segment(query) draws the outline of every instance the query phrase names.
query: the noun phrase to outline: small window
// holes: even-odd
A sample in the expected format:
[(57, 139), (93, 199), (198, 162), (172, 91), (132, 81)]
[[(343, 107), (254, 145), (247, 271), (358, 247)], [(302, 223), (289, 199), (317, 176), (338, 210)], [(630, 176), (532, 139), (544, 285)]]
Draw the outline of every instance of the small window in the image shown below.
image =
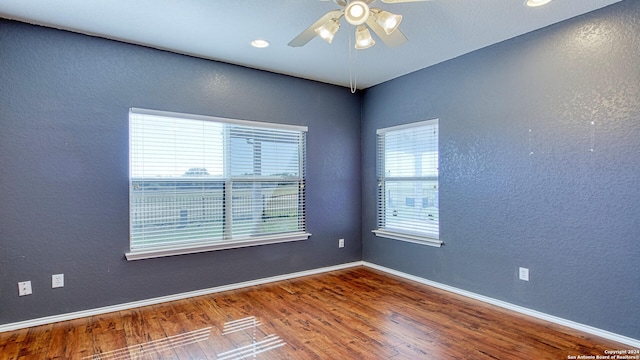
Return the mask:
[(377, 165), (378, 187), (378, 228), (373, 231), (377, 236), (385, 237), (436, 246), (440, 246), (444, 243), (439, 240), (438, 172), (438, 119), (381, 129), (377, 130)]
[(137, 109), (131, 109), (129, 114), (130, 148), (130, 252), (125, 255), (130, 260), (306, 239), (305, 212), (305, 151), (306, 127), (284, 125)]

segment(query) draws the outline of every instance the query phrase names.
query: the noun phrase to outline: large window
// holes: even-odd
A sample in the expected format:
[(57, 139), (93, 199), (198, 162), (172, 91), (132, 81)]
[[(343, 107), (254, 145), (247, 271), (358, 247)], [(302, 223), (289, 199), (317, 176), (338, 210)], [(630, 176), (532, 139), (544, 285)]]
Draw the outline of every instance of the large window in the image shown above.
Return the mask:
[(378, 228), (372, 232), (379, 236), (436, 246), (444, 244), (439, 239), (438, 173), (438, 119), (381, 129), (377, 131), (378, 210)]
[(305, 212), (305, 149), (306, 127), (227, 119), (131, 108), (129, 115), (130, 146), (130, 251), (126, 255), (129, 260), (306, 239)]

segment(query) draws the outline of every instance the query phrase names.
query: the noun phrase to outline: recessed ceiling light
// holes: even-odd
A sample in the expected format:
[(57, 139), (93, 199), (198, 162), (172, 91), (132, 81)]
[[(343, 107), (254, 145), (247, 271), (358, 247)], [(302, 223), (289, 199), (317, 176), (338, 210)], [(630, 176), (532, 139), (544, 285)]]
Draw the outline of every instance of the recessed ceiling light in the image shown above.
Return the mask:
[(544, 5), (552, 1), (553, 0), (527, 0), (525, 4), (530, 7), (535, 7)]
[(265, 48), (269, 46), (271, 44), (267, 41), (262, 39), (255, 39), (257, 40), (253, 40), (251, 43), (252, 46), (258, 48)]

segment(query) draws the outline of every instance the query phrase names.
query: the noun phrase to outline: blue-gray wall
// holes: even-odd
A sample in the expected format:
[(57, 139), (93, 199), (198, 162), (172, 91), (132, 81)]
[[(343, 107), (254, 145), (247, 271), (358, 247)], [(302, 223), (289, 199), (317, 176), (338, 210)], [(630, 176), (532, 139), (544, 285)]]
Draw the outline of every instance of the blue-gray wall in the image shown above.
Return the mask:
[[(640, 1), (626, 1), (460, 57), (371, 88), (365, 92), (362, 129), (363, 163), (363, 259), (373, 263), (640, 340)], [(375, 132), (377, 128), (435, 118), (440, 118), (440, 211), (442, 249), (374, 237), (370, 231), (376, 227)], [(518, 267), (530, 268), (531, 282), (518, 281)]]
[[(0, 19), (0, 324), (83, 310), (349, 262), (361, 259), (360, 122), (361, 97), (343, 88), (191, 57)], [(308, 230), (313, 236), (306, 241), (128, 262), (124, 258), (128, 243), (128, 110), (135, 107), (308, 126), (307, 209)], [(33, 296), (17, 297), (17, 282), (32, 280)], [(51, 290), (51, 274), (65, 273), (65, 288)], [(346, 248), (338, 249), (338, 238), (346, 238)]]
[[(634, 338), (640, 338), (640, 219), (640, 40), (640, 1), (627, 1), (481, 50), (369, 89), (362, 98), (338, 87), (0, 19), (0, 324), (110, 305), (342, 263), (361, 259)], [(128, 249), (127, 111), (130, 106), (226, 117), (308, 125), (308, 228), (313, 235), (308, 241), (129, 262), (122, 256)], [(375, 128), (439, 117), (441, 130), (441, 231), (444, 248), (425, 247), (371, 236), (375, 225)], [(34, 295), (17, 297), (17, 281), (32, 280)], [(66, 287), (50, 289), (50, 274), (65, 273)], [(517, 280), (518, 266), (531, 268), (531, 282)], [(347, 238), (346, 249), (336, 248), (339, 237)]]

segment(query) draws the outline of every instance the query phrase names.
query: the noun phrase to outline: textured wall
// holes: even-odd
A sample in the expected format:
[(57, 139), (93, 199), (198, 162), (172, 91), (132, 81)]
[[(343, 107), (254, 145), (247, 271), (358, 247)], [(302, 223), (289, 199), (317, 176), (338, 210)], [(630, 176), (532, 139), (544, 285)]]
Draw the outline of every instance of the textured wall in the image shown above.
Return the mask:
[[(638, 339), (640, 330), (640, 169), (640, 1), (631, 0), (480, 50), (369, 89), (365, 94), (363, 119), (363, 254), (364, 260), (536, 310)], [(383, 127), (433, 118), (440, 118), (440, 203), (441, 239), (447, 244), (441, 249), (374, 237), (370, 232), (376, 225), (375, 129)], [(530, 268), (531, 282), (518, 281), (519, 266)]]
[[(361, 256), (360, 209), (360, 97), (343, 88), (81, 35), (0, 19), (0, 199), (0, 324), (144, 299), (359, 260)], [(128, 246), (128, 110), (137, 107), (308, 126), (308, 159), (307, 210), (308, 230), (314, 235), (307, 241), (128, 262), (123, 258)], [(17, 281), (32, 280), (33, 296), (17, 297)], [(65, 273), (65, 288), (51, 289), (51, 274)], [(346, 238), (346, 248), (338, 249), (337, 238)]]

